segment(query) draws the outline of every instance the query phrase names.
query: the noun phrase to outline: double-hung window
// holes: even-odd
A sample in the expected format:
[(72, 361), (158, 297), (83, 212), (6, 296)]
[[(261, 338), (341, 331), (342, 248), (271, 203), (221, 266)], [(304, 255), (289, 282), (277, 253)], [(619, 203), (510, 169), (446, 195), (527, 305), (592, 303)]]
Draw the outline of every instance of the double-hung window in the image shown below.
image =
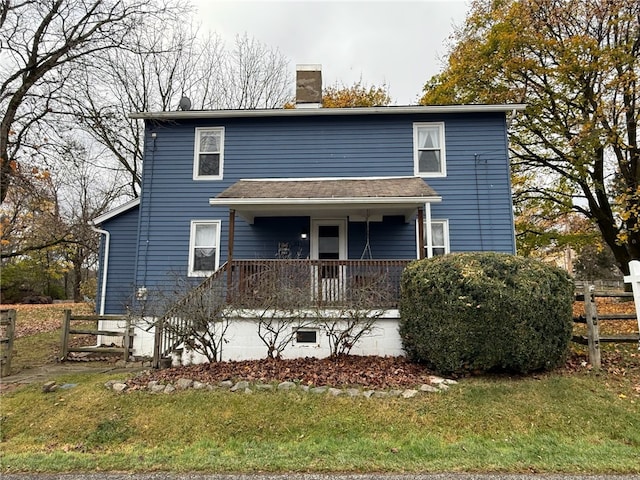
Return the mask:
[(199, 221), (195, 220), (191, 222), (190, 246), (189, 253), (189, 276), (206, 276), (211, 274), (218, 268), (219, 258), (220, 220), (207, 220)]
[(446, 177), (445, 141), (444, 143), (444, 123), (414, 123), (414, 175), (424, 177)]
[[(449, 228), (447, 220), (431, 220), (431, 235), (425, 239), (425, 257), (428, 258), (435, 256), (443, 255), (449, 253)], [(425, 231), (428, 226), (425, 221)]]
[(224, 127), (209, 127), (207, 128), (196, 128), (195, 133), (194, 163), (193, 176), (193, 180), (217, 180), (222, 179), (223, 175), (224, 132)]

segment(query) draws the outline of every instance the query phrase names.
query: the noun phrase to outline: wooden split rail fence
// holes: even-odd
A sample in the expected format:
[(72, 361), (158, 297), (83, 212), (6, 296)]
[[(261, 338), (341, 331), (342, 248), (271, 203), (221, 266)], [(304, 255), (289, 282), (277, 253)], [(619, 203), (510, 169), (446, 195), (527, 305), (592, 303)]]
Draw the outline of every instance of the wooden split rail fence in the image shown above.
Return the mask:
[(11, 361), (13, 353), (13, 344), (15, 331), (16, 315), (16, 311), (13, 309), (1, 309), (0, 314), (0, 376), (4, 377), (10, 375), (11, 369)]
[[(67, 360), (70, 353), (78, 353), (82, 352), (93, 353), (111, 353), (122, 354), (124, 362), (128, 361), (132, 348), (132, 341), (133, 333), (129, 317), (117, 315), (105, 315), (101, 316), (91, 315), (72, 315), (71, 310), (65, 310), (62, 328), (61, 349), (61, 360)], [(70, 346), (70, 335), (90, 335), (96, 337), (96, 345), (99, 336), (122, 338), (121, 346)], [(100, 322), (124, 322), (125, 326), (123, 330), (99, 330)], [(87, 328), (87, 322), (95, 323), (95, 328)], [(84, 324), (76, 328), (72, 325), (73, 322), (78, 322)]]
[(595, 368), (601, 368), (601, 358), (600, 343), (638, 343), (640, 349), (640, 334), (636, 333), (620, 335), (600, 335), (600, 323), (603, 321), (620, 321), (637, 320), (637, 315), (633, 313), (623, 313), (599, 314), (597, 310), (596, 298), (604, 298), (633, 299), (634, 294), (630, 292), (616, 291), (599, 291), (595, 290), (593, 285), (585, 284), (582, 292), (577, 293), (575, 297), (577, 301), (584, 301), (585, 314), (574, 318), (574, 323), (582, 323), (587, 325), (587, 335), (573, 335), (574, 342), (588, 346), (589, 358), (590, 364)]

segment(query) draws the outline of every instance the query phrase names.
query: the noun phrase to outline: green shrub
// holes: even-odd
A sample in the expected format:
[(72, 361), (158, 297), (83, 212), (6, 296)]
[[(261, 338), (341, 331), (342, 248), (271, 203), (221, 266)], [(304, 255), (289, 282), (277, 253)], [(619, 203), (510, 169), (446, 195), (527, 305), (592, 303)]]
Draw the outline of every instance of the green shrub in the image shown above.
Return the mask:
[(24, 258), (12, 258), (2, 264), (2, 274), (0, 278), (0, 289), (3, 303), (22, 303), (26, 297), (48, 296), (56, 299), (65, 299), (65, 292), (63, 283), (64, 267), (60, 262), (53, 262), (48, 266), (45, 260), (26, 257)]
[(502, 371), (523, 373), (554, 368), (564, 361), (572, 331), (572, 308), (574, 285), (567, 272), (535, 260), (497, 253), (465, 253), (455, 254), (412, 262), (404, 271), (401, 284), (400, 333), (405, 351), (410, 358), (444, 374), (471, 372)]

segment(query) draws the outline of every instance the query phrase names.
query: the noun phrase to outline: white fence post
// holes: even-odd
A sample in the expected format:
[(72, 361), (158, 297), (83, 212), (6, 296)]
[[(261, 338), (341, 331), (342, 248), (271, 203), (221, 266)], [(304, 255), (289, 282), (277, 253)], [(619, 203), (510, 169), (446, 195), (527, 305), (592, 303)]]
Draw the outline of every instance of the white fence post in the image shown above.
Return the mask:
[[(639, 333), (640, 331), (640, 261), (634, 260), (629, 263), (629, 267), (630, 275), (624, 277), (624, 283), (631, 283), (634, 296), (634, 300), (636, 309), (636, 317), (638, 321)], [(638, 348), (640, 351), (640, 342)]]

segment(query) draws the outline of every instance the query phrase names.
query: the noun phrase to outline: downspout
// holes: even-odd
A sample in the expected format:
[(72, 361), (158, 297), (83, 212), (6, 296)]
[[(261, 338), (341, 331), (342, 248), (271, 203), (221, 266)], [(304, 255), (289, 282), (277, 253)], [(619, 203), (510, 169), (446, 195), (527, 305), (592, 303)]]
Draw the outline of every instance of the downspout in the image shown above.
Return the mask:
[(104, 316), (106, 297), (106, 292), (108, 273), (109, 256), (110, 238), (110, 233), (105, 230), (97, 228), (93, 222), (89, 222), (90, 228), (94, 231), (100, 234), (105, 236), (105, 241), (103, 253), (103, 262), (102, 283), (100, 303), (100, 310), (99, 315)]

